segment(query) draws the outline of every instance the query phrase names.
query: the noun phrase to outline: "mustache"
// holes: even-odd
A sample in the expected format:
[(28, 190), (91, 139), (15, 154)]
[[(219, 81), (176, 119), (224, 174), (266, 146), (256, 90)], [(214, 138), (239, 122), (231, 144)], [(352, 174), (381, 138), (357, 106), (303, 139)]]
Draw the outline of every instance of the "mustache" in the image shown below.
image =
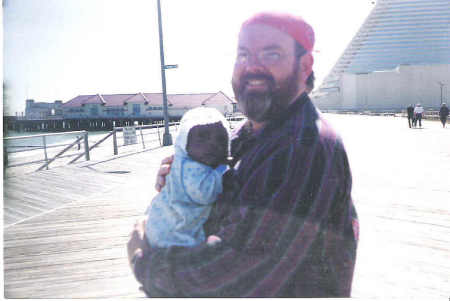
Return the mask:
[(275, 79), (269, 74), (261, 72), (256, 72), (258, 73), (253, 72), (251, 73), (246, 73), (241, 76), (240, 79), (241, 84), (244, 83), (245, 83), (251, 80), (266, 80), (273, 84), (275, 83)]

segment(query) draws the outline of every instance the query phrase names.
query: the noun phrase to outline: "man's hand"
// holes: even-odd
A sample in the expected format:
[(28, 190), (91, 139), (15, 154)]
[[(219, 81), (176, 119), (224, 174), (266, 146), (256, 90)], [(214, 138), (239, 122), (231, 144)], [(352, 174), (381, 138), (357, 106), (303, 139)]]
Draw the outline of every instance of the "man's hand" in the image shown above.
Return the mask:
[(167, 157), (162, 160), (160, 168), (158, 172), (156, 181), (155, 188), (159, 193), (164, 186), (165, 186), (166, 180), (166, 176), (169, 174), (172, 163), (173, 163), (174, 157), (172, 154), (171, 156)]
[(145, 252), (150, 248), (144, 236), (145, 226), (147, 221), (147, 217), (142, 218), (137, 220), (134, 226), (133, 230), (130, 234), (130, 239), (127, 245), (128, 258), (130, 266), (133, 270), (133, 263), (132, 261), (135, 255), (136, 256), (142, 257)]

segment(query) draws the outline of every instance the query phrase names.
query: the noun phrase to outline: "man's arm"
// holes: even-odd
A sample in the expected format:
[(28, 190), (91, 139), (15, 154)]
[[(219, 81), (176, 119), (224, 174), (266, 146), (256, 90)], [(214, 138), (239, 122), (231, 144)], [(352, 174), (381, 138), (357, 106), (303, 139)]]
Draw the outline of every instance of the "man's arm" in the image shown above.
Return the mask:
[(128, 259), (131, 269), (135, 274), (135, 264), (137, 259), (143, 257), (143, 255), (149, 251), (149, 247), (147, 241), (144, 234), (145, 230), (145, 226), (147, 221), (146, 217), (137, 220), (131, 233), (130, 234), (130, 239), (127, 245), (127, 249)]
[[(135, 271), (138, 281), (142, 283), (146, 293), (153, 297), (235, 297), (301, 295), (348, 296), (354, 264), (353, 253), (347, 256), (342, 249), (348, 239), (345, 232), (351, 204), (350, 195), (351, 180), (346, 185), (340, 180), (350, 178), (349, 170), (341, 149), (336, 148), (330, 157), (315, 156), (314, 147), (299, 153), (289, 151), (275, 156), (287, 160), (290, 164), (280, 164), (279, 159), (267, 160), (261, 168), (266, 172), (254, 174), (250, 182), (262, 191), (267, 187), (274, 187), (273, 191), (265, 191), (261, 206), (247, 207), (244, 215), (231, 232), (221, 243), (213, 247), (203, 244), (192, 248), (174, 247), (147, 252), (136, 260)], [(331, 257), (323, 263), (329, 271), (322, 275), (317, 262), (311, 263), (312, 255), (319, 251), (317, 247), (326, 247), (325, 253)], [(332, 287), (327, 291), (307, 279), (320, 279), (331, 273), (345, 278), (325, 287)], [(285, 293), (291, 284), (294, 275), (302, 275), (297, 282), (305, 283), (303, 292)], [(240, 194), (241, 202), (253, 203), (259, 200), (249, 200), (252, 196), (244, 193)], [(285, 168), (286, 175), (280, 183), (279, 167)], [(309, 157), (315, 163), (308, 166), (303, 166)], [(324, 237), (329, 237), (329, 244), (325, 246)], [(332, 271), (333, 265), (336, 265), (337, 271)], [(331, 230), (331, 225), (338, 227)], [(303, 269), (309, 273), (302, 273)], [(287, 152), (292, 154), (286, 157)]]

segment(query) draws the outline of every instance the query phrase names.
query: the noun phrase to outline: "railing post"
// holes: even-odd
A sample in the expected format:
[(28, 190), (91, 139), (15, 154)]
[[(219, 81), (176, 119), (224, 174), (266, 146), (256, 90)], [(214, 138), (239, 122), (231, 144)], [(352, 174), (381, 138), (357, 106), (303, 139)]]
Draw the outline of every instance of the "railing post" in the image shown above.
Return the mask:
[(85, 155), (86, 161), (89, 161), (90, 160), (89, 149), (88, 137), (88, 133), (87, 130), (84, 134), (84, 141)]
[(3, 141), (3, 169), (5, 170), (8, 166), (8, 154), (6, 145), (6, 141), (4, 139)]
[(113, 129), (113, 143), (114, 155), (118, 155), (117, 139), (116, 132), (117, 132), (115, 126)]
[(157, 129), (158, 135), (160, 146), (162, 145), (161, 142), (161, 140), (159, 128), (160, 128), (158, 123), (157, 125)]
[[(45, 162), (48, 163), (48, 159), (46, 147), (46, 136), (42, 136), (43, 138), (44, 156), (45, 154)], [(49, 169), (47, 164), (46, 168), (47, 170)]]
[(144, 150), (145, 148), (144, 137), (143, 136), (142, 127), (141, 125), (140, 130), (141, 137), (143, 148)]

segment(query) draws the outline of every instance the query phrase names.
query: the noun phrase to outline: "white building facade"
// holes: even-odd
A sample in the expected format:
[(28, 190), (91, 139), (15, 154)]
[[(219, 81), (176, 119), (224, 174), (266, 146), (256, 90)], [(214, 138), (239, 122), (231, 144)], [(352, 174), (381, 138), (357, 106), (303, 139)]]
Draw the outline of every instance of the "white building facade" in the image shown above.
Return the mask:
[(34, 120), (61, 119), (63, 115), (62, 104), (62, 100), (57, 100), (52, 103), (42, 102), (36, 102), (32, 99), (27, 99), (26, 102), (25, 115), (25, 119), (30, 120)]
[(318, 107), (324, 110), (397, 110), (404, 109), (408, 104), (421, 103), (425, 108), (434, 109), (438, 108), (442, 102), (449, 102), (450, 95), (450, 0), (379, 0), (362, 26), (334, 67), (318, 89), (312, 94), (312, 98)]

